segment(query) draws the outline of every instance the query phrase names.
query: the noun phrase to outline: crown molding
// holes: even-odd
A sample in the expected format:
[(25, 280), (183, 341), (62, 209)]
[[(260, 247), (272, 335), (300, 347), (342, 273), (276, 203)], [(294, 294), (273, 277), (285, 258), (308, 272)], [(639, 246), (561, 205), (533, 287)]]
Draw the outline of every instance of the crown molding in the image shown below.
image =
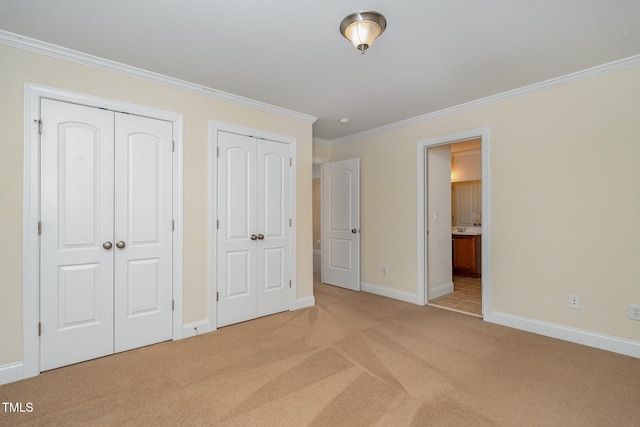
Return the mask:
[(328, 140), (315, 137), (313, 137), (313, 142), (314, 144), (325, 145), (331, 145), (331, 141)]
[(526, 86), (476, 100), (398, 122), (329, 141), (330, 145), (348, 142), (354, 140), (387, 132), (396, 129), (424, 122), (443, 116), (519, 97), (570, 84), (619, 71), (629, 68), (640, 66), (640, 54), (605, 64)]
[(81, 52), (16, 34), (0, 29), (0, 43), (10, 46), (57, 58), (130, 77), (211, 98), (298, 120), (312, 124), (317, 121), (317, 117), (275, 106), (265, 103), (229, 93), (160, 74)]

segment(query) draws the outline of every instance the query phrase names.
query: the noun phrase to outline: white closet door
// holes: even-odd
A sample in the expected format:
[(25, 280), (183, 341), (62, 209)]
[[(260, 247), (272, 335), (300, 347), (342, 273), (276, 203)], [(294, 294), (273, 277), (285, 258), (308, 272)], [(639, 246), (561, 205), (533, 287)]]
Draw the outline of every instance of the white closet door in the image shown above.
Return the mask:
[(41, 142), (41, 289), (40, 300), (41, 336), (40, 343), (42, 371), (113, 353), (113, 245), (113, 169), (113, 112), (44, 99), (41, 104), (43, 127)]
[(43, 129), (41, 143), (41, 288), (40, 297), (42, 333), (40, 343), (42, 371), (170, 339), (172, 332), (172, 123), (51, 100), (43, 100), (41, 106)]
[(219, 156), (218, 161), (218, 253), (217, 272), (218, 294), (218, 327), (240, 322), (255, 318), (257, 313), (256, 300), (256, 243), (257, 239), (255, 202), (256, 198), (255, 174), (256, 168), (255, 140), (250, 137), (222, 132), (218, 133)]
[(115, 351), (119, 352), (171, 339), (172, 331), (172, 124), (169, 122), (125, 114), (115, 113), (115, 231), (114, 235), (115, 269)]
[(321, 282), (359, 291), (360, 289), (360, 198), (359, 193), (360, 187), (359, 158), (322, 164), (322, 213), (323, 217), (322, 230), (322, 253)]
[(290, 150), (287, 144), (223, 132), (218, 133), (219, 156), (218, 161), (218, 249), (217, 272), (218, 300), (218, 327), (253, 319), (257, 317), (288, 310), (290, 300), (290, 232), (291, 193), (289, 155)]
[(290, 206), (290, 157), (288, 144), (281, 143), (265, 140), (257, 140), (257, 197), (256, 210), (258, 237), (256, 244), (257, 252), (257, 316), (263, 316), (287, 310), (289, 306), (290, 284)]

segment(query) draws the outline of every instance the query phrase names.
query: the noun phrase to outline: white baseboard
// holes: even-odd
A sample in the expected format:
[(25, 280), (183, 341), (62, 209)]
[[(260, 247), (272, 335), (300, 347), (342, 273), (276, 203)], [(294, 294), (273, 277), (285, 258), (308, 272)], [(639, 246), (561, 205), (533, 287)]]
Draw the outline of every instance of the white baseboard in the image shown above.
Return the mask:
[(295, 306), (294, 310), (315, 306), (315, 298), (312, 294), (311, 296), (304, 297), (296, 299)]
[(199, 321), (193, 322), (183, 325), (183, 339), (210, 332), (210, 326), (208, 320), (203, 320)]
[(433, 288), (428, 289), (428, 300), (434, 299), (445, 295), (450, 293), (454, 291), (454, 286), (453, 282), (449, 282), (441, 285), (436, 286)]
[(494, 323), (542, 335), (567, 341), (609, 351), (633, 357), (640, 358), (640, 341), (635, 341), (583, 330), (556, 324), (493, 311), (490, 317), (490, 321), (485, 315), (484, 320)]
[(418, 304), (418, 298), (417, 294), (401, 291), (372, 284), (364, 282), (361, 282), (361, 290), (367, 292), (386, 297), (414, 304)]
[(24, 378), (23, 362), (14, 363), (0, 366), (0, 385), (1, 385), (21, 380)]

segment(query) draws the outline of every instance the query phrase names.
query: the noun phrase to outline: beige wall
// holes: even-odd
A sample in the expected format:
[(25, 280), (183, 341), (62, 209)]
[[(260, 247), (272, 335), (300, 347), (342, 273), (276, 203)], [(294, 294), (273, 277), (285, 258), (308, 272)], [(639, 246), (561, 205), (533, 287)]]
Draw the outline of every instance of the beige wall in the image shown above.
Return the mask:
[[(640, 149), (640, 66), (536, 93), (435, 118), (406, 127), (331, 146), (331, 161), (357, 157), (361, 158), (362, 281), (416, 294), (417, 289), (416, 186), (416, 141), (486, 126), (490, 127), (490, 180), (491, 200), (492, 304), (495, 311), (640, 342), (640, 322), (628, 319), (629, 303), (640, 304), (640, 194), (638, 189)], [(581, 295), (582, 310), (568, 310), (568, 294)], [(381, 265), (389, 266), (390, 277), (382, 277), (379, 273)]]
[(309, 249), (312, 245), (312, 196), (311, 185), (312, 125), (301, 121), (210, 98), (61, 60), (0, 44), (0, 193), (0, 241), (12, 243), (0, 245), (0, 344), (0, 366), (22, 360), (22, 241), (23, 111), (24, 83), (28, 82), (180, 113), (184, 116), (184, 324), (207, 319), (208, 283), (207, 267), (208, 241), (208, 121), (214, 120), (290, 136), (297, 138), (297, 283), (297, 298), (312, 295), (312, 256)]
[(482, 180), (482, 165), (481, 152), (474, 150), (470, 151), (453, 153), (451, 160), (451, 182), (457, 182), (478, 180)]

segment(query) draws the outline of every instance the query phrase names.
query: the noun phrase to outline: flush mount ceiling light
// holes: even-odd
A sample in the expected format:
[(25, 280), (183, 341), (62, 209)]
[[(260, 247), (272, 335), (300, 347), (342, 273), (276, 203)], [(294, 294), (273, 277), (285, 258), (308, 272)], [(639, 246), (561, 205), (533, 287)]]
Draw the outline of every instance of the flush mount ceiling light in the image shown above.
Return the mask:
[(386, 20), (384, 16), (377, 12), (373, 11), (364, 11), (350, 14), (342, 20), (340, 27), (340, 31), (343, 36), (352, 42), (353, 45), (364, 54), (366, 50), (370, 47), (375, 39), (383, 33), (386, 27)]

